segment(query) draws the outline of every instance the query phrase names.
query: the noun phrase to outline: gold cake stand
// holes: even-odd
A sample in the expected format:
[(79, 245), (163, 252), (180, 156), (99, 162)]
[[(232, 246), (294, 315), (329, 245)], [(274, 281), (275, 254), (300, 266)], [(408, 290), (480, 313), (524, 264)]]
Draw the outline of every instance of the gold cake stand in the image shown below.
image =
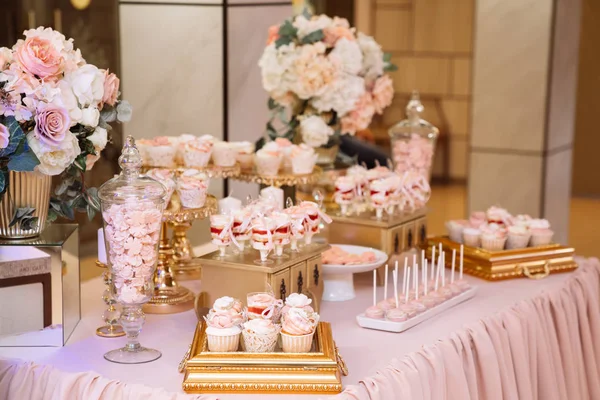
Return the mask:
[(314, 166), (313, 171), (308, 174), (302, 174), (282, 173), (272, 176), (259, 175), (255, 168), (246, 170), (242, 169), (238, 175), (232, 177), (233, 179), (252, 183), (262, 184), (262, 185), (279, 187), (284, 186), (291, 186), (311, 184), (316, 183), (319, 179), (323, 171), (320, 166)]
[[(205, 204), (202, 208), (183, 208), (176, 193), (174, 193), (167, 209), (163, 215), (163, 223), (159, 248), (158, 263), (154, 278), (154, 296), (144, 307), (144, 311), (148, 313), (161, 314), (175, 313), (189, 310), (194, 307), (194, 294), (188, 289), (177, 284), (176, 276), (177, 262), (181, 263), (199, 276), (200, 272), (200, 265), (189, 260), (184, 262), (182, 255), (192, 256), (191, 250), (185, 250), (190, 248), (189, 241), (186, 236), (186, 232), (191, 226), (191, 221), (205, 219), (217, 211), (217, 201), (214, 196), (208, 195)], [(173, 228), (174, 236), (172, 240), (168, 236), (168, 227)]]

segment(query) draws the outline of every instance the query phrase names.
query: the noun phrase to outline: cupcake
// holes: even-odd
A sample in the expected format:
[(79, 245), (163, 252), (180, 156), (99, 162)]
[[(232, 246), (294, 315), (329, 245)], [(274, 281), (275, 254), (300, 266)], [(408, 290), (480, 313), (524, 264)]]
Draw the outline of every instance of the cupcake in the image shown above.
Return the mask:
[(175, 160), (176, 150), (175, 146), (168, 137), (160, 136), (143, 143), (144, 151), (148, 165), (156, 167), (163, 167), (172, 168), (175, 164)]
[(507, 210), (503, 208), (492, 206), (486, 211), (487, 223), (489, 224), (494, 223), (505, 226), (509, 225), (512, 218), (511, 214)]
[(292, 172), (292, 166), (291, 153), (295, 145), (293, 145), (291, 141), (285, 138), (276, 138), (273, 143), (277, 145), (279, 151), (282, 157), (282, 161), (281, 168), (286, 172)]
[(256, 170), (259, 175), (270, 176), (277, 176), (282, 160), (282, 156), (278, 146), (273, 142), (269, 142), (262, 148), (255, 153), (254, 158), (254, 163), (256, 167)]
[(183, 156), (185, 152), (185, 146), (188, 142), (196, 140), (198, 138), (194, 135), (188, 134), (183, 134), (178, 137), (171, 137), (170, 140), (174, 145), (176, 149), (175, 162), (179, 165), (184, 165), (184, 160)]
[(507, 228), (507, 241), (506, 245), (507, 249), (517, 249), (526, 248), (529, 242), (531, 235), (531, 233), (527, 227), (520, 225), (512, 225)]
[(550, 228), (550, 224), (547, 220), (543, 219), (533, 219), (529, 221), (528, 227), (531, 233), (531, 246), (540, 246), (547, 245), (551, 243), (554, 232)]
[(199, 139), (195, 139), (179, 145), (184, 148), (182, 155), (184, 167), (193, 168), (204, 168), (208, 165), (213, 149), (213, 144), (209, 141)]
[(292, 293), (286, 298), (284, 306), (281, 311), (282, 314), (286, 314), (290, 308), (296, 308), (303, 309), (311, 314), (314, 310), (310, 304), (312, 303), (312, 300), (308, 298), (305, 294), (297, 293)]
[(244, 342), (245, 350), (252, 353), (262, 353), (273, 352), (277, 343), (278, 335), (280, 331), (280, 326), (273, 323), (273, 321), (266, 319), (254, 319), (248, 321), (243, 324), (242, 334)]
[(308, 174), (312, 173), (314, 167), (317, 159), (317, 155), (313, 148), (305, 144), (301, 144), (297, 146), (293, 146), (288, 156), (291, 161), (291, 169), (294, 175), (299, 175)]
[(171, 197), (176, 188), (176, 184), (174, 172), (168, 169), (154, 168), (147, 171), (145, 175), (161, 183), (166, 189), (165, 201), (167, 205), (169, 204)]
[(518, 215), (512, 219), (512, 224), (515, 225), (522, 226), (528, 228), (529, 226), (529, 222), (533, 219), (528, 215)]
[(503, 250), (507, 239), (506, 230), (498, 225), (494, 223), (486, 225), (481, 226), (482, 235), (481, 233), (481, 247), (486, 250), (491, 251), (496, 251)]
[(480, 247), (481, 239), (481, 232), (479, 228), (469, 227), (465, 227), (462, 231), (462, 236), (464, 245), (472, 247)]
[(202, 176), (198, 175), (194, 176), (182, 176), (177, 179), (177, 190), (182, 206), (188, 208), (200, 208), (204, 206), (206, 200), (208, 183)]
[(247, 316), (249, 320), (256, 319), (274, 319), (276, 323), (281, 313), (282, 301), (275, 298), (272, 293), (262, 292), (256, 292), (247, 294)]
[(487, 222), (487, 217), (485, 212), (480, 211), (478, 212), (473, 212), (470, 217), (469, 219), (469, 223), (471, 227), (476, 228), (478, 229), (479, 227)]
[(225, 167), (232, 167), (236, 164), (237, 152), (236, 146), (230, 143), (221, 141), (215, 143), (213, 147), (212, 158), (214, 166)]
[(237, 142), (233, 143), (236, 151), (236, 160), (240, 165), (241, 168), (245, 170), (251, 170), (253, 166), (254, 158), (254, 154), (255, 146), (251, 142), (245, 141)]
[(452, 220), (446, 222), (446, 227), (448, 231), (450, 240), (459, 243), (463, 243), (463, 232), (464, 228), (468, 226), (469, 222), (465, 220)]
[(283, 351), (287, 353), (306, 353), (310, 351), (312, 346), (313, 338), (318, 322), (319, 318), (318, 314), (302, 308), (291, 307), (286, 313), (282, 315), (282, 327), (281, 334)]
[(240, 325), (244, 322), (244, 317), (241, 311), (241, 303), (230, 297), (223, 297), (216, 300), (208, 315), (204, 317), (207, 324), (206, 332), (209, 352), (228, 352), (237, 351), (239, 347), (239, 336), (241, 332)]

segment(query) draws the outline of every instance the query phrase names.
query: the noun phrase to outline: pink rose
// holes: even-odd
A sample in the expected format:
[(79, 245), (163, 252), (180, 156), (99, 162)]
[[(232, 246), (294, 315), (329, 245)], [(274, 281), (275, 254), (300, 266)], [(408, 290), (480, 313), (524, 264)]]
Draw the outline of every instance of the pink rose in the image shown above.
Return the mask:
[(274, 25), (270, 27), (269, 26), (268, 34), (267, 45), (269, 45), (274, 42), (279, 38), (279, 27), (278, 25)]
[(10, 135), (8, 130), (6, 126), (2, 124), (0, 124), (0, 149), (4, 149), (8, 146), (9, 142), (9, 137)]
[(71, 121), (67, 110), (63, 108), (50, 104), (39, 110), (35, 116), (35, 121), (36, 125), (34, 131), (34, 137), (39, 140), (42, 144), (49, 146), (56, 146), (62, 142), (65, 138), (66, 134), (69, 129)]
[(111, 106), (115, 105), (117, 99), (120, 81), (118, 77), (114, 73), (110, 73), (107, 69), (105, 72), (104, 93), (102, 99), (102, 104), (107, 104)]
[(366, 129), (370, 124), (375, 111), (373, 104), (371, 93), (366, 92), (357, 102), (354, 110), (353, 110), (341, 119), (341, 129), (343, 134), (348, 134), (353, 135), (358, 131)]
[(372, 93), (373, 103), (374, 108), (376, 113), (381, 114), (383, 113), (383, 110), (391, 104), (394, 94), (394, 90), (392, 81), (388, 75), (383, 75), (376, 80), (374, 86)]
[(49, 40), (38, 37), (31, 37), (22, 42), (18, 43), (15, 50), (15, 57), (17, 61), (25, 71), (41, 79), (48, 78), (54, 78), (62, 72), (64, 59)]

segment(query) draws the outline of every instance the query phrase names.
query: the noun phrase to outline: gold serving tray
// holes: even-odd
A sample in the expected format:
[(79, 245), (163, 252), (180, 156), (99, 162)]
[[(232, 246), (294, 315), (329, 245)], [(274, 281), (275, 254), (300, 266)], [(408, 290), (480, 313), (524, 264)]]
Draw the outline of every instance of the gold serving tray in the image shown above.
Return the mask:
[[(567, 272), (575, 270), (578, 266), (574, 259), (574, 248), (563, 246), (559, 244), (551, 244), (543, 246), (531, 247), (522, 249), (495, 251), (488, 251), (483, 249), (468, 246), (464, 246), (464, 272), (491, 281), (525, 277), (533, 279), (541, 279), (552, 273)], [(441, 244), (446, 256), (446, 265), (450, 266), (452, 250), (456, 250), (458, 256), (460, 249), (460, 244), (451, 240), (446, 236), (428, 238), (428, 254), (431, 255), (431, 246)]]
[(330, 323), (320, 322), (314, 335), (312, 352), (306, 353), (284, 353), (279, 350), (272, 353), (248, 353), (243, 351), (233, 352), (209, 352), (207, 347), (206, 328), (205, 321), (198, 323), (188, 358), (184, 366), (185, 373), (183, 383), (183, 390), (188, 393), (199, 393), (298, 394), (334, 394), (342, 391), (341, 374), (347, 375), (345, 364), (339, 356), (333, 339)]
[(285, 186), (294, 186), (304, 184), (311, 184), (317, 182), (323, 172), (321, 167), (315, 165), (312, 172), (308, 174), (295, 174), (282, 172), (274, 176), (259, 175), (255, 168), (251, 170), (246, 170), (242, 169), (238, 175), (232, 178), (236, 180), (278, 187)]

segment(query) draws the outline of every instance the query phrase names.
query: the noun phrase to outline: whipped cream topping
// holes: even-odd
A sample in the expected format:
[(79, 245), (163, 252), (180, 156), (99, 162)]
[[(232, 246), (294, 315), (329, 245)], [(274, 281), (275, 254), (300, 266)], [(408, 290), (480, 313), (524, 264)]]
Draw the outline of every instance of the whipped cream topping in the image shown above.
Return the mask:
[(312, 300), (307, 297), (306, 295), (297, 293), (291, 293), (286, 299), (285, 304), (290, 307), (294, 307), (301, 308), (308, 306), (312, 303)]
[(292, 307), (287, 310), (282, 317), (282, 329), (285, 333), (293, 335), (306, 335), (312, 333), (315, 329), (318, 323), (319, 317), (317, 313), (308, 311), (305, 309)]
[(271, 334), (277, 331), (278, 327), (269, 319), (253, 319), (244, 323), (243, 327), (248, 333), (262, 335), (266, 335)]
[(203, 189), (207, 189), (207, 184), (205, 180), (197, 177), (185, 176), (181, 176), (177, 181), (178, 188), (184, 190)]

